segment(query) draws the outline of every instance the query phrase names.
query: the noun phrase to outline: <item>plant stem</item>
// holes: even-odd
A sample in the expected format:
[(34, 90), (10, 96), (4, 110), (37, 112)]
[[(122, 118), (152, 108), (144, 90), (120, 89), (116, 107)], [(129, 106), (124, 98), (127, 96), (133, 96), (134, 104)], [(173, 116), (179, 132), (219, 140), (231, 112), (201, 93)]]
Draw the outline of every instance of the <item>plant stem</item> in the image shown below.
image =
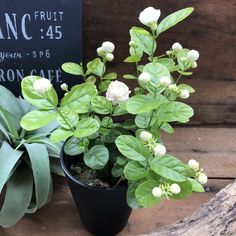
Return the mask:
[(154, 30), (152, 30), (152, 34), (153, 38), (152, 47), (151, 58), (151, 62), (153, 62), (154, 54), (154, 49), (155, 41), (156, 39)]
[(181, 75), (180, 73), (175, 83), (177, 84), (181, 78), (182, 77), (182, 73)]
[(24, 139), (22, 139), (18, 146), (15, 148), (15, 151), (19, 149), (20, 148), (22, 144), (24, 144), (26, 140)]
[[(151, 124), (154, 114), (154, 109), (151, 114), (150, 121), (149, 119), (148, 126), (148, 131), (150, 128)], [(156, 99), (156, 96), (157, 92), (156, 94), (156, 89), (155, 87), (154, 95), (154, 99)]]
[(122, 176), (121, 176), (117, 182), (113, 187), (114, 188), (116, 188), (123, 179)]

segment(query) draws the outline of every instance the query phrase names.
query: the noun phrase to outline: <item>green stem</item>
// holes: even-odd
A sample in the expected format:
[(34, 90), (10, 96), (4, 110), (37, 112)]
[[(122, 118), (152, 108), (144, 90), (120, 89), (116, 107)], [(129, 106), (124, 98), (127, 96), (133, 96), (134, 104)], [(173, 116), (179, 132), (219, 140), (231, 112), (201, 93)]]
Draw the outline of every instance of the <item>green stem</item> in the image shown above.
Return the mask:
[(122, 175), (113, 187), (114, 188), (116, 188), (123, 179)]
[(181, 78), (182, 76), (182, 74), (179, 74), (179, 75), (175, 83), (176, 83), (176, 86), (177, 84)]
[(24, 144), (26, 140), (22, 139), (21, 141), (15, 149), (15, 151), (19, 149), (20, 148), (22, 144)]
[(153, 39), (152, 46), (152, 51), (150, 59), (152, 63), (153, 62), (154, 54), (154, 48), (156, 37), (155, 36), (155, 32), (156, 31), (152, 30), (152, 35)]
[[(155, 111), (153, 110), (151, 114), (150, 121), (149, 119), (148, 126), (148, 131), (150, 128), (151, 124)], [(156, 93), (156, 89), (155, 87), (154, 95), (154, 99), (156, 99), (157, 91)]]

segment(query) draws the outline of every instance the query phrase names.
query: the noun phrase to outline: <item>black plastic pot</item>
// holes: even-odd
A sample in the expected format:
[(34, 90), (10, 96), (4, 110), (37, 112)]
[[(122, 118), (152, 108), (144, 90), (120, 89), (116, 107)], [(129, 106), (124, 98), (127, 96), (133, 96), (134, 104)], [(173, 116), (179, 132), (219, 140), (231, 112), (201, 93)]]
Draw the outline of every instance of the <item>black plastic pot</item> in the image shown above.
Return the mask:
[(118, 187), (114, 189), (102, 189), (91, 187), (81, 182), (73, 177), (69, 171), (69, 169), (71, 162), (75, 157), (71, 157), (64, 154), (64, 146), (61, 152), (61, 164), (65, 174), (72, 194), (76, 205), (78, 209), (79, 214), (84, 225), (91, 233), (97, 236), (111, 236), (116, 234), (120, 232), (125, 226), (131, 213), (131, 208), (127, 205), (126, 200), (127, 187), (125, 186)]

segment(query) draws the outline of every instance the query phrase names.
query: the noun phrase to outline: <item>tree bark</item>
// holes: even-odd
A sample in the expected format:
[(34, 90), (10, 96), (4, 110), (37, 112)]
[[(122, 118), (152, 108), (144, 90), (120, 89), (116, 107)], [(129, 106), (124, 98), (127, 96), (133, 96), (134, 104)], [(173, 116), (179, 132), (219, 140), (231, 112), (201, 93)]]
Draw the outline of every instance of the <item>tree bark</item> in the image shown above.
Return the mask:
[(162, 228), (158, 229), (154, 232), (147, 235), (152, 236), (236, 236), (236, 181), (229, 185), (224, 188), (217, 194), (207, 203), (203, 205), (200, 209), (191, 216), (183, 219), (177, 222)]

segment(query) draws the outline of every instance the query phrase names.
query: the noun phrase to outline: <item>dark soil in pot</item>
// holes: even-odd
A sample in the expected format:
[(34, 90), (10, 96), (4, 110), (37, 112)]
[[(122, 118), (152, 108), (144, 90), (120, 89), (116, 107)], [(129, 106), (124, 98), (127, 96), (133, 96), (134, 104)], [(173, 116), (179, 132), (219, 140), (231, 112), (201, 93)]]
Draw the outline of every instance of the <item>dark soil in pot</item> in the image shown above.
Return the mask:
[(61, 164), (67, 178), (69, 186), (82, 221), (84, 225), (93, 235), (102, 236), (111, 236), (120, 232), (125, 226), (131, 213), (131, 209), (126, 202), (127, 184), (123, 183), (115, 188), (112, 188), (117, 181), (117, 179), (112, 178), (108, 181), (101, 180), (95, 172), (87, 168), (80, 160), (82, 160), (81, 156), (77, 156), (73, 157), (65, 155), (63, 151), (61, 153)]

